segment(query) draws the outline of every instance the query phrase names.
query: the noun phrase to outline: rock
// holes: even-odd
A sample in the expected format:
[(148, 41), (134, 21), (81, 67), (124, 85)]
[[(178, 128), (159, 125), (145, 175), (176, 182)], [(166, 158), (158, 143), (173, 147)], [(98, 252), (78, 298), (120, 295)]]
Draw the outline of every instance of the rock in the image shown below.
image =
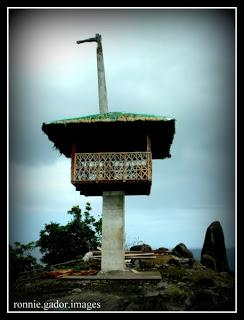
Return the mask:
[[(107, 311), (117, 311), (122, 309), (123, 310), (125, 306), (124, 303), (124, 299), (120, 296), (114, 294), (110, 294), (104, 293), (103, 292), (101, 300), (99, 299), (101, 302), (102, 310)], [(95, 301), (97, 300), (92, 300)], [(101, 293), (100, 294), (101, 296)]]
[(164, 247), (159, 247), (159, 248), (155, 250), (155, 252), (160, 254), (163, 253), (168, 253), (169, 251), (169, 249)]
[(194, 259), (192, 258), (180, 258), (176, 256), (170, 255), (170, 260), (168, 260), (168, 264), (171, 265), (172, 265), (185, 268), (190, 269), (193, 267), (194, 263)]
[(146, 252), (148, 251), (152, 251), (151, 245), (150, 247), (148, 244), (146, 244), (142, 243), (144, 244), (132, 246), (130, 249), (130, 251), (142, 251)]
[(214, 257), (208, 254), (202, 254), (201, 260), (201, 264), (208, 268), (213, 270), (216, 271), (217, 271), (216, 260)]
[(198, 289), (200, 290), (195, 290), (192, 296), (191, 297), (191, 301), (192, 302), (188, 303), (192, 305), (192, 310), (212, 310), (216, 304), (216, 295), (212, 290), (208, 289)]
[(144, 292), (143, 296), (148, 298), (149, 297), (155, 297), (164, 295), (165, 291), (163, 290), (155, 290), (151, 289), (153, 290), (148, 290)]
[(125, 310), (128, 311), (136, 311), (140, 310), (140, 307), (136, 304), (133, 302), (131, 303), (127, 306)]
[(154, 265), (156, 266), (154, 267), (158, 266), (156, 267), (160, 270), (158, 271), (163, 270), (164, 270), (168, 268), (169, 266), (168, 262), (166, 265), (166, 263), (162, 265)]
[(133, 259), (131, 265), (132, 267), (136, 268), (140, 268), (140, 260), (138, 259)]
[(181, 267), (181, 264), (179, 258), (177, 257), (174, 258), (173, 256), (168, 262), (169, 265), (173, 265)]
[(88, 252), (84, 255), (83, 260), (84, 261), (88, 261), (92, 259), (93, 257), (93, 252), (91, 251), (89, 252)]
[(181, 287), (182, 285), (184, 288), (185, 284), (185, 283), (180, 281), (178, 283), (177, 281), (177, 286)]
[(207, 277), (202, 277), (204, 278), (200, 278), (195, 282), (197, 283), (195, 283), (197, 287), (202, 288), (215, 288), (219, 285), (217, 283), (214, 279)]
[(192, 304), (192, 301), (190, 296), (188, 296), (185, 301), (184, 304), (187, 305), (185, 306), (189, 308)]
[(219, 285), (221, 288), (233, 289), (234, 287), (233, 282), (231, 281), (227, 282), (220, 282)]
[(159, 281), (161, 282), (158, 282), (155, 288), (157, 289), (155, 290), (164, 289), (168, 288), (168, 283), (164, 281)]
[(221, 272), (225, 271), (228, 272), (229, 270), (227, 259), (225, 244), (223, 231), (221, 225), (219, 221), (213, 221), (207, 229), (206, 233), (203, 247), (201, 253), (201, 264), (216, 271)]
[(180, 257), (189, 258), (193, 258), (193, 255), (191, 251), (182, 243), (178, 244), (174, 249), (172, 249), (171, 253), (176, 256)]
[(199, 262), (195, 260), (194, 261), (192, 268), (192, 269), (197, 270), (204, 270), (207, 268), (204, 266)]
[(80, 293), (83, 291), (79, 288), (74, 288), (71, 292), (72, 294), (76, 293)]

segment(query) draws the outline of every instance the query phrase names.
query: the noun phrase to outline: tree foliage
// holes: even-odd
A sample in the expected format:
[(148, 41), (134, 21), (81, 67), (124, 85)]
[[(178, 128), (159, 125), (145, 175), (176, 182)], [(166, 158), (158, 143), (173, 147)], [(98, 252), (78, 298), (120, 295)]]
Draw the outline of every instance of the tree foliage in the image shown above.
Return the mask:
[(35, 242), (31, 242), (27, 244), (22, 244), (19, 242), (15, 242), (13, 247), (11, 244), (9, 247), (9, 267), (10, 283), (13, 283), (17, 278), (20, 272), (29, 271), (33, 269), (34, 268), (39, 266), (37, 263), (36, 258), (31, 255), (31, 251), (35, 248)]
[(40, 231), (40, 237), (36, 244), (40, 247), (40, 250), (43, 255), (42, 262), (51, 265), (60, 263), (74, 259), (79, 255), (83, 255), (87, 252), (97, 247), (101, 238), (101, 224), (102, 226), (101, 218), (97, 220), (90, 214), (91, 208), (90, 203), (86, 203), (85, 209), (83, 214), (79, 206), (74, 206), (67, 212), (72, 216), (72, 220), (65, 225), (61, 225), (57, 223), (51, 222), (50, 224), (46, 224), (44, 229)]

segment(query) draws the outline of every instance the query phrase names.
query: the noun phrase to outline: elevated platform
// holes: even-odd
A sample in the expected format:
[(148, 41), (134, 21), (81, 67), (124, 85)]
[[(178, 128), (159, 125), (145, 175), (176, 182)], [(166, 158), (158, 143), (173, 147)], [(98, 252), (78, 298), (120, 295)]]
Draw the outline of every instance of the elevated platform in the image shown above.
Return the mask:
[(139, 150), (147, 151), (147, 138), (149, 138), (151, 143), (152, 159), (162, 159), (171, 157), (170, 153), (170, 149), (173, 139), (175, 131), (175, 119), (154, 115), (139, 114), (116, 112), (107, 113), (92, 115), (69, 119), (59, 120), (48, 123), (43, 123), (42, 129), (48, 136), (58, 150), (67, 157), (70, 158), (72, 153), (72, 144), (76, 144), (77, 152), (85, 153), (108, 152), (117, 152), (126, 151), (131, 152)]
[(111, 153), (113, 152), (105, 153), (78, 153), (72, 152), (72, 183), (82, 195), (97, 196), (101, 196), (104, 191), (124, 191), (125, 195), (150, 195), (152, 172), (152, 163), (151, 152), (121, 152)]
[(71, 182), (82, 195), (89, 196), (101, 196), (104, 191), (123, 191), (125, 195), (150, 195), (152, 175), (152, 160), (170, 158), (170, 149), (173, 139), (175, 131), (175, 120), (170, 118), (154, 115), (139, 114), (116, 112), (105, 113), (69, 119), (59, 120), (48, 123), (43, 123), (42, 129), (48, 136), (60, 153), (71, 159)]

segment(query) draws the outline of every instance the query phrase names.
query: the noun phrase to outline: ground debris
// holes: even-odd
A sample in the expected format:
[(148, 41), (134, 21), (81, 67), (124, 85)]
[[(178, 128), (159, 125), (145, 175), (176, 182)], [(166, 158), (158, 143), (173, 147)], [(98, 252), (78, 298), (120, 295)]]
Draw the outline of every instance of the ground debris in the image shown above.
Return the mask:
[(72, 275), (73, 276), (81, 276), (96, 275), (98, 272), (98, 270), (89, 269), (85, 270), (81, 270), (79, 271), (72, 269), (60, 269), (56, 270), (43, 272), (40, 276), (40, 278), (45, 279), (51, 279), (60, 278), (66, 276)]

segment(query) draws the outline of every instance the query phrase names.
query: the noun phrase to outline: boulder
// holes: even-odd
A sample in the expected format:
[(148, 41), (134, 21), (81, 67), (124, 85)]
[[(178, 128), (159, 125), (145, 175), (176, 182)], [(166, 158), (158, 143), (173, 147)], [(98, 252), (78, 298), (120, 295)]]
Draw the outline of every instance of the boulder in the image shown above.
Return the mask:
[(202, 254), (201, 257), (201, 264), (206, 267), (215, 271), (217, 271), (216, 260), (214, 257), (208, 254)]
[(172, 249), (171, 253), (176, 256), (179, 257), (189, 258), (193, 258), (193, 254), (192, 253), (185, 245), (186, 244), (181, 243), (179, 244), (173, 249)]
[(79, 288), (75, 288), (70, 292), (73, 294), (77, 294), (82, 292), (83, 291)]
[(219, 221), (213, 221), (215, 222), (211, 223), (207, 229), (206, 233), (203, 247), (201, 253), (201, 264), (216, 271), (221, 272), (228, 272), (229, 270), (227, 259), (226, 250), (223, 231), (221, 225)]
[(156, 252), (154, 253), (160, 253), (158, 254), (164, 253), (168, 253), (169, 251), (169, 249), (164, 247), (160, 247), (154, 251)]
[(192, 258), (180, 258), (176, 256), (172, 256), (168, 262), (169, 265), (173, 265), (186, 268), (192, 268), (194, 264), (194, 259)]
[(152, 249), (150, 245), (146, 244), (142, 243), (144, 244), (132, 246), (130, 249), (130, 251), (143, 251), (145, 252), (152, 251)]
[(181, 267), (181, 264), (179, 260), (181, 260), (177, 257), (172, 257), (168, 262), (169, 265), (173, 265), (176, 266)]

